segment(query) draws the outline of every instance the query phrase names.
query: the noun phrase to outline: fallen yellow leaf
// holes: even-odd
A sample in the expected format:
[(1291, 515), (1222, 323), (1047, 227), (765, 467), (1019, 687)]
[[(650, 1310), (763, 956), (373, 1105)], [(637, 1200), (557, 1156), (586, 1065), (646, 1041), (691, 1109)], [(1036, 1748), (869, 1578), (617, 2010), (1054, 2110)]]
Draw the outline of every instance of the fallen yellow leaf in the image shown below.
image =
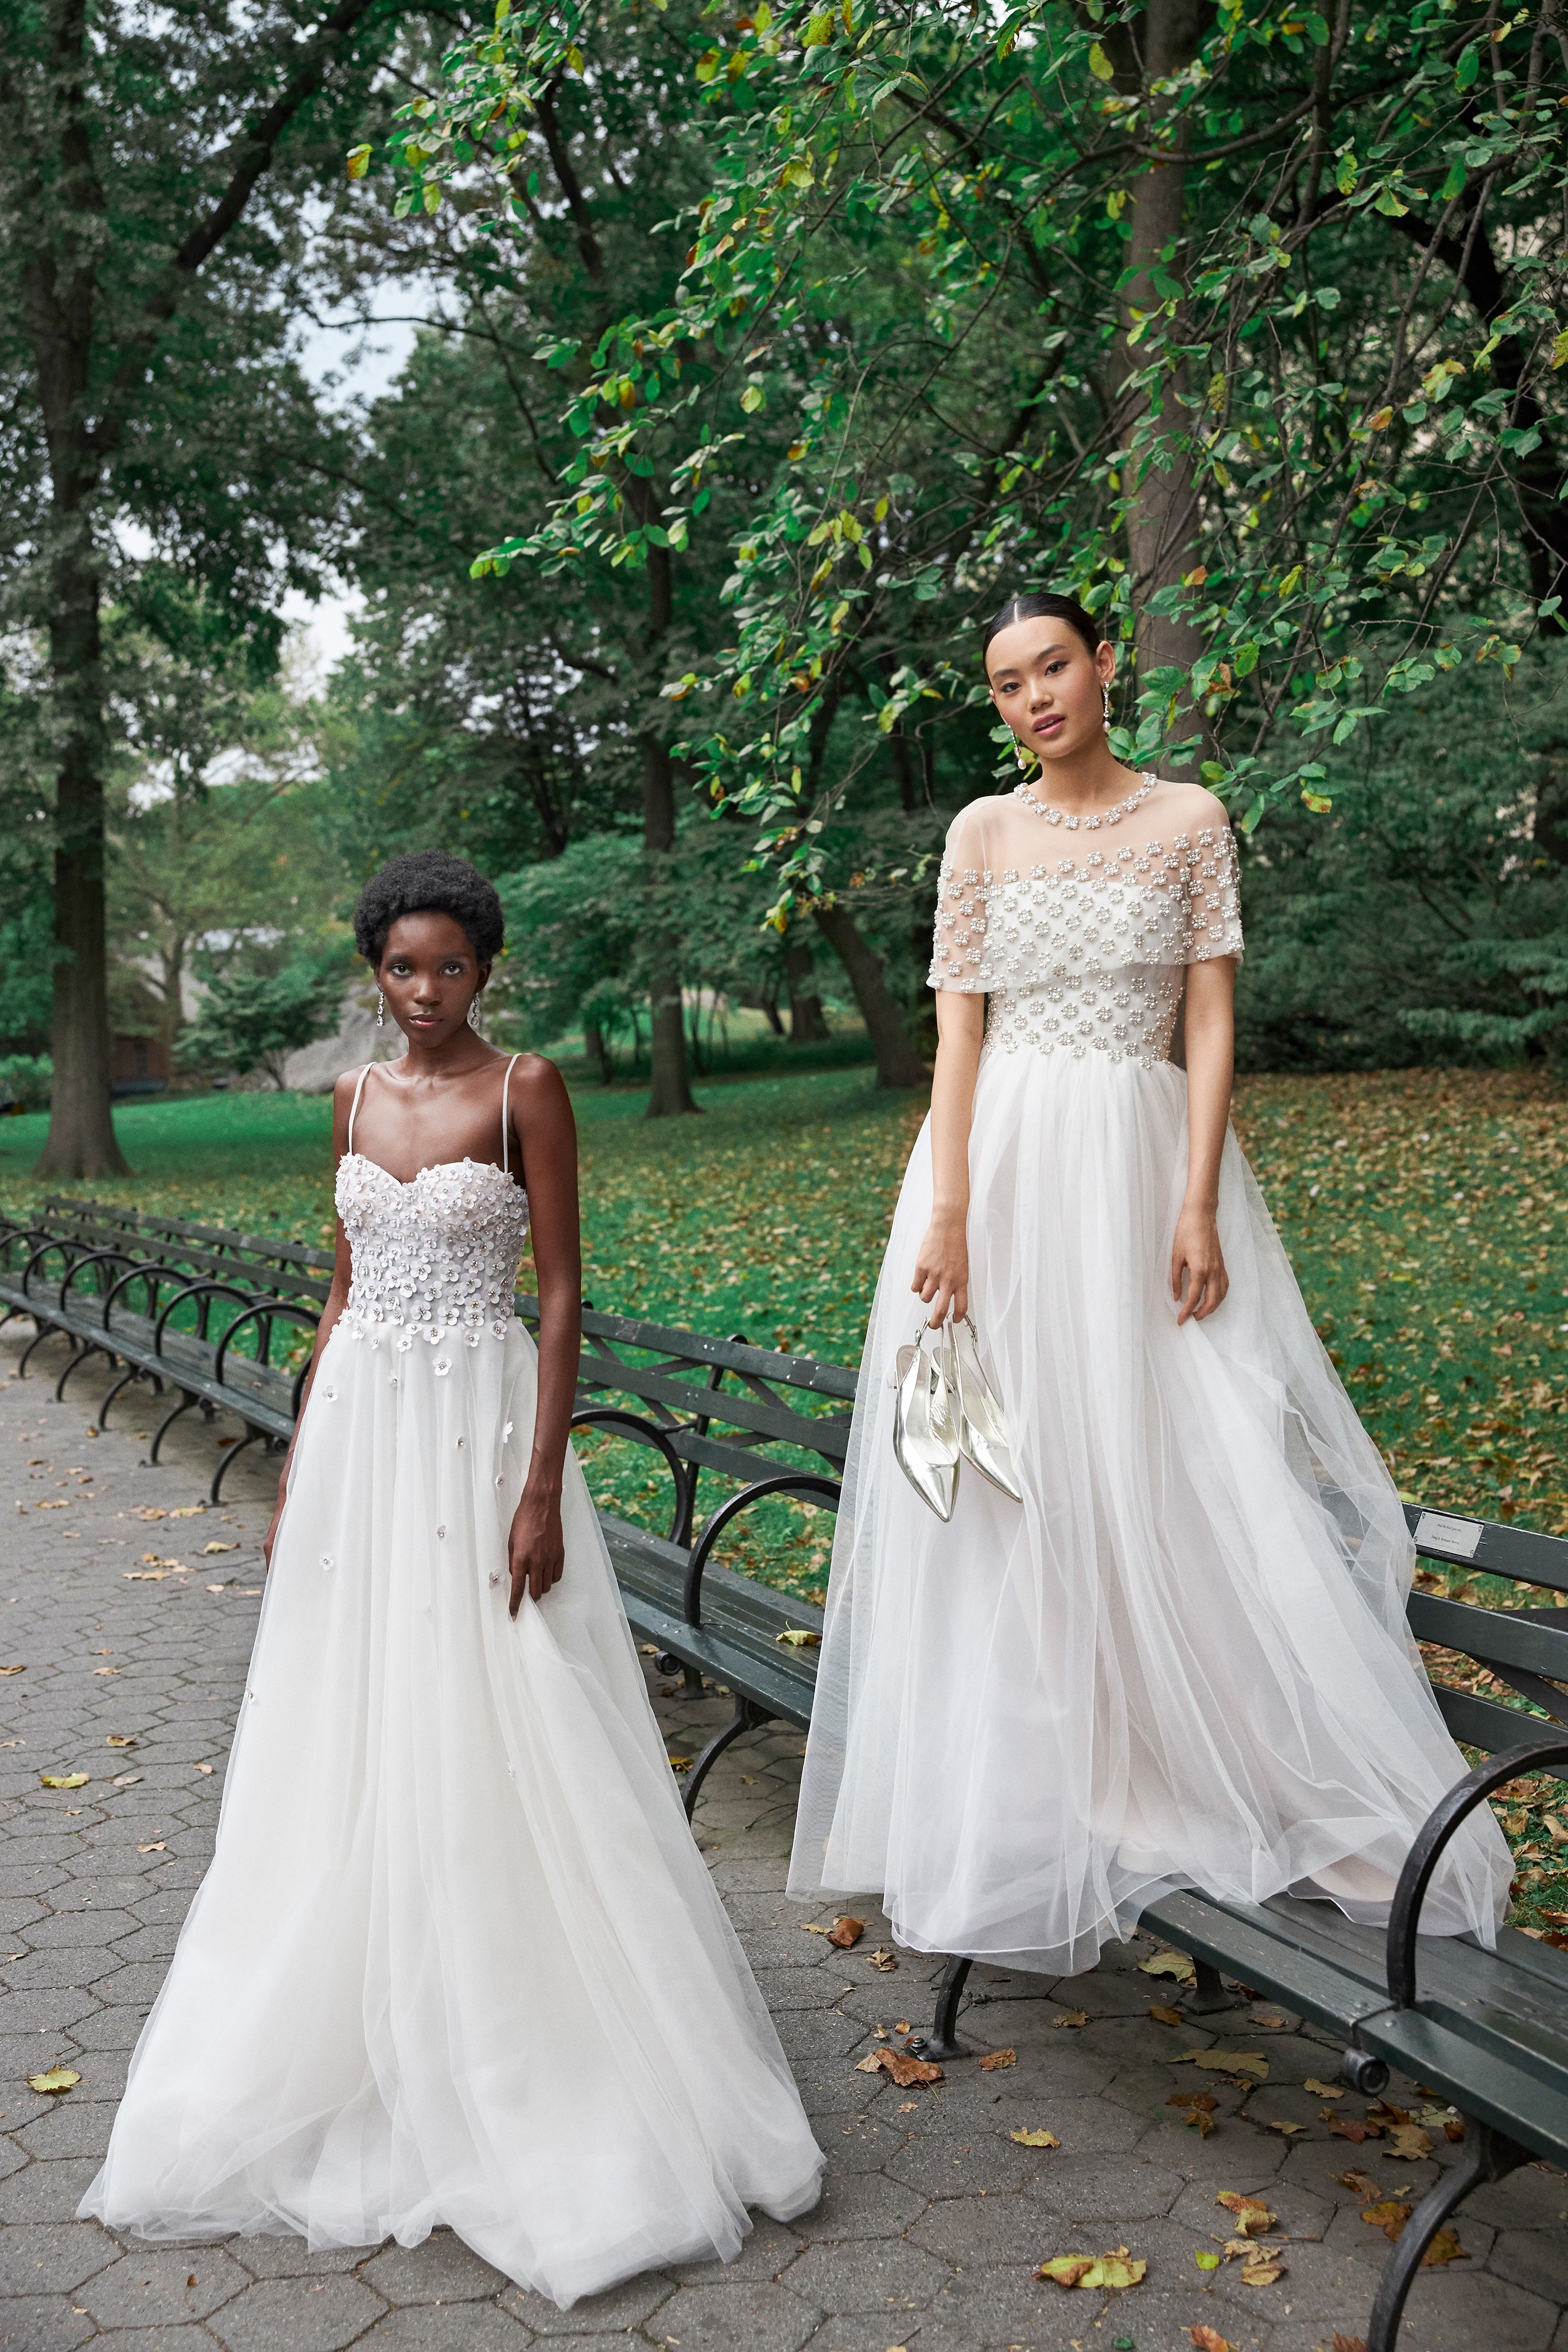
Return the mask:
[(1304, 2131), (1308, 2127), (1300, 2124), (1292, 2122), (1273, 2121), (1264, 2126), (1288, 2137)]
[(992, 2072), (1012, 2067), (1018, 2062), (1016, 2049), (1008, 2048), (989, 2053), (978, 2061), (981, 2071)]
[(820, 1633), (805, 1629), (788, 1628), (775, 1635), (775, 1643), (795, 1648), (820, 1645)]
[(1196, 2352), (1231, 2352), (1230, 2344), (1211, 2326), (1200, 2324), (1193, 2326), (1190, 2330), (1190, 2340)]
[(1194, 1961), (1186, 1955), (1167, 1951), (1138, 1963), (1139, 1971), (1154, 1976), (1165, 1976), (1184, 1983), (1195, 1981), (1195, 1970)]
[(1039, 2265), (1035, 2274), (1043, 2279), (1051, 2279), (1064, 2287), (1081, 2288), (1087, 2291), (1124, 2290), (1141, 2283), (1147, 2271), (1147, 2261), (1131, 2257), (1124, 2245), (1097, 2258), (1077, 2255), (1050, 2257)]
[(1055, 2028), (1080, 2028), (1086, 2026), (1088, 2021), (1087, 2011), (1081, 2010), (1066, 2012), (1052, 2019), (1051, 2023)]
[(18, 1675), (26, 1671), (26, 1665), (21, 1664), (0, 1667), (0, 1675), (9, 1676)]
[(1234, 2215), (1237, 2230), (1243, 2238), (1255, 2237), (1273, 2227), (1277, 2217), (1261, 2199), (1254, 2195), (1241, 2192), (1222, 2191), (1217, 2194), (1215, 2201)]
[(1388, 2144), (1378, 2152), (1384, 2160), (1392, 2158), (1420, 2162), (1431, 2155), (1434, 2143), (1430, 2135), (1415, 2124), (1395, 2124), (1388, 2132)]
[(58, 2066), (27, 2078), (28, 2086), (37, 2093), (56, 2095), (70, 2091), (81, 2079), (79, 2073), (68, 2067)]
[(1268, 2078), (1268, 2061), (1260, 2053), (1216, 2049), (1200, 2052), (1185, 2052), (1177, 2054), (1171, 2063), (1190, 2063), (1205, 2069), (1230, 2074), (1246, 2074), (1261, 2082)]
[(1239, 2273), (1242, 2284), (1249, 2286), (1263, 2287), (1274, 2284), (1287, 2273), (1287, 2266), (1277, 2259), (1268, 2258), (1260, 2252), (1244, 2264)]
[(132, 1737), (122, 1735), (108, 1735), (105, 1743), (112, 1748), (125, 1748), (133, 1747), (136, 1743)]
[(90, 1776), (85, 1773), (78, 1773), (65, 1776), (52, 1775), (40, 1775), (41, 1785), (48, 1788), (67, 1790), (76, 1790), (87, 1784)]
[(1344, 2087), (1327, 2083), (1312, 2077), (1307, 2077), (1304, 2084), (1305, 2090), (1311, 2095), (1325, 2098), (1337, 2099), (1344, 2095)]
[[(668, 1756), (668, 1760), (672, 1771), (678, 1775), (683, 1774), (689, 1769), (695, 1759), (689, 1757), (679, 1756)], [(207, 1588), (211, 1590), (217, 1590), (221, 1588)]]
[(1060, 2146), (1059, 2138), (1047, 2129), (1017, 2129), (1009, 2133), (1010, 2139), (1022, 2146), (1044, 2148), (1055, 2148)]
[(883, 2046), (857, 2062), (857, 2070), (870, 2074), (884, 2070), (900, 2088), (929, 2084), (943, 2079), (942, 2067), (934, 2063), (923, 2061), (911, 2053)]
[(1183, 2013), (1174, 2008), (1163, 2005), (1150, 2006), (1148, 2012), (1151, 2021), (1166, 2027), (1176, 2027), (1184, 2023)]
[(895, 1972), (899, 1966), (897, 1957), (885, 1947), (878, 1947), (868, 1957), (870, 1965), (880, 1972)]

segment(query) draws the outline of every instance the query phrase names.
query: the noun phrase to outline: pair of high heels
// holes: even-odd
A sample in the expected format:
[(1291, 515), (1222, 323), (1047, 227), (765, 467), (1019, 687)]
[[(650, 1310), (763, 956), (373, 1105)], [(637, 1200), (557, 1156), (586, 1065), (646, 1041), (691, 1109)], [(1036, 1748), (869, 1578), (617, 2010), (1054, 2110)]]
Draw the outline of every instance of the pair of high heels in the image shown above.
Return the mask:
[(896, 1459), (918, 1495), (944, 1524), (951, 1519), (955, 1503), (961, 1458), (1012, 1500), (1022, 1501), (1005, 1416), (981, 1368), (973, 1323), (966, 1315), (961, 1323), (949, 1319), (930, 1353), (925, 1343), (932, 1335), (923, 1317), (915, 1340), (896, 1352), (894, 1381), (897, 1391), (893, 1433)]

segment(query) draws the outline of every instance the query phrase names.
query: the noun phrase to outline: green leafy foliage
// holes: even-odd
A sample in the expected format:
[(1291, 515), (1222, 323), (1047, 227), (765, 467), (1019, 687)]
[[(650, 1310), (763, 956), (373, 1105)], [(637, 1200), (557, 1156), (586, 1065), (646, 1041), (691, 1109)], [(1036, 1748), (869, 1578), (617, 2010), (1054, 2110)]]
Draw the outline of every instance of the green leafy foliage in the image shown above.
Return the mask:
[(181, 1035), (177, 1058), (193, 1067), (229, 1069), (245, 1074), (262, 1068), (279, 1089), (284, 1086), (283, 1066), (288, 1055), (326, 1033), (336, 1022), (344, 983), (342, 959), (333, 956), (324, 963), (294, 963), (271, 975), (235, 970), (213, 978), (195, 1017)]

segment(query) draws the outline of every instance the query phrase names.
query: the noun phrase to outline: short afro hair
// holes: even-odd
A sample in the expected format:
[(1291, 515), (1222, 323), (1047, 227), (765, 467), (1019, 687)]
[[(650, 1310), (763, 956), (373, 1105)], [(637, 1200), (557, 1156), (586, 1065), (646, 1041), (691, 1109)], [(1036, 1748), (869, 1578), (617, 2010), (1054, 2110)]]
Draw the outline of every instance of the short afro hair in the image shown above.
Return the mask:
[(504, 915), (496, 888), (469, 862), (435, 848), (395, 857), (369, 879), (361, 893), (353, 917), (357, 951), (374, 968), (379, 967), (391, 927), (404, 916), (428, 911), (447, 915), (462, 927), (480, 963), (490, 963), (504, 945)]

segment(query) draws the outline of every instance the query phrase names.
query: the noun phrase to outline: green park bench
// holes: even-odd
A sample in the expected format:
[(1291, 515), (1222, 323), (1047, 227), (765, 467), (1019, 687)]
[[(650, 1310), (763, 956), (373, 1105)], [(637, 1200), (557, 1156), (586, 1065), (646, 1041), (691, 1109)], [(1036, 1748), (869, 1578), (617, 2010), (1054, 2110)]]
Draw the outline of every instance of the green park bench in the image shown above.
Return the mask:
[[(1535, 2158), (1568, 2162), (1568, 1953), (1505, 1927), (1492, 1953), (1466, 1938), (1415, 1939), (1423, 1895), (1447, 1839), (1468, 1812), (1516, 1775), (1568, 1773), (1568, 1608), (1503, 1606), (1418, 1585), (1407, 1604), (1413, 1635), (1476, 1664), (1539, 1714), (1474, 1691), (1434, 1685), (1450, 1732), (1486, 1757), (1436, 1808), (1406, 1858), (1387, 1930), (1355, 1926), (1328, 1905), (1277, 1896), (1257, 1906), (1224, 1903), (1193, 1888), (1147, 1906), (1142, 1923), (1194, 1962), (1184, 2012), (1203, 2020), (1263, 1994), (1342, 2042), (1343, 2076), (1352, 2087), (1375, 2096), (1396, 2066), (1464, 2116), (1464, 2146), (1413, 2213), (1384, 2263), (1372, 2315), (1367, 2352), (1392, 2352), (1408, 2291), (1430, 2241), (1471, 2189)], [(797, 1495), (834, 1508), (857, 1380), (848, 1369), (584, 1307), (584, 1345), (574, 1427), (617, 1435), (657, 1453), (671, 1480), (668, 1532), (661, 1536), (604, 1511), (599, 1515), (632, 1630), (667, 1672), (683, 1671), (694, 1690), (707, 1678), (734, 1701), (732, 1715), (694, 1761), (685, 1789), (689, 1814), (713, 1760), (742, 1733), (773, 1720), (809, 1726), (823, 1612), (721, 1563), (721, 1538), (767, 1496)], [(301, 1380), (229, 1344), (242, 1328), (266, 1334), (289, 1307), (313, 1326), (331, 1275), (329, 1253), (77, 1201), (52, 1201), (30, 1224), (0, 1225), (0, 1306), (36, 1318), (38, 1337), (63, 1332), (73, 1348), (56, 1392), (93, 1353), (118, 1367), (100, 1418), (128, 1379), (146, 1375), (181, 1397), (158, 1433), (192, 1402), (239, 1414), (251, 1438), (286, 1444)], [(1526, 1590), (1568, 1595), (1568, 1542), (1521, 1528), (1406, 1507), (1419, 1557)], [(931, 2057), (962, 2056), (957, 2029), (972, 1959), (959, 1955), (943, 1971), (931, 2031), (913, 2043)], [(699, 1481), (704, 1470), (737, 1483), (697, 1528)], [(176, 1331), (169, 1317), (181, 1301), (201, 1328)], [(217, 1333), (211, 1299), (237, 1311)], [(520, 1297), (519, 1313), (536, 1323), (537, 1301)]]
[[(27, 1220), (0, 1219), (0, 1323), (29, 1317), (37, 1329), (19, 1363), (24, 1374), (34, 1351), (50, 1336), (65, 1337), (70, 1354), (56, 1382), (56, 1398), (95, 1360), (112, 1375), (96, 1412), (101, 1427), (123, 1390), (140, 1381), (172, 1399), (153, 1436), (149, 1457), (156, 1464), (168, 1429), (193, 1408), (210, 1421), (222, 1412), (238, 1416), (246, 1433), (225, 1448), (211, 1480), (210, 1499), (217, 1503), (230, 1463), (253, 1443), (276, 1451), (289, 1442), (314, 1331), (329, 1288), (333, 1254), (272, 1237), (249, 1235), (86, 1200), (54, 1195)], [(288, 1367), (271, 1361), (279, 1328), (294, 1338), (300, 1361)]]

